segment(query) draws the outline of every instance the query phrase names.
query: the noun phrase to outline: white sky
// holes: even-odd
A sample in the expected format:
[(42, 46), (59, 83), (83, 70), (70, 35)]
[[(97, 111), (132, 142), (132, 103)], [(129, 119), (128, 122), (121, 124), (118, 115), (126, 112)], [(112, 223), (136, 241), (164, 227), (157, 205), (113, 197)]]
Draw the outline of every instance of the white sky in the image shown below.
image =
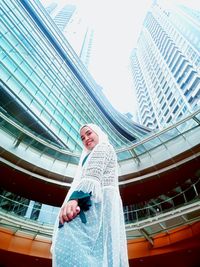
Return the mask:
[(135, 99), (135, 94), (133, 88), (129, 65), (130, 65), (129, 58), (132, 50), (136, 45), (137, 40), (145, 15), (151, 4), (151, 0), (142, 0), (138, 1), (128, 0), (103, 0), (94, 2), (99, 3), (93, 7), (93, 14), (95, 14), (96, 33), (94, 47), (95, 55), (91, 59), (89, 67), (96, 81), (103, 87), (103, 91), (115, 108), (124, 113), (128, 112), (135, 113), (136, 108)]
[[(103, 91), (114, 107), (123, 113), (130, 112), (134, 115), (136, 110), (135, 95), (129, 67), (130, 62), (129, 60), (132, 49), (136, 47), (137, 40), (146, 14), (151, 5), (152, 1), (150, 0), (141, 0), (137, 1), (129, 0), (57, 0), (61, 6), (67, 4), (74, 4), (81, 9), (90, 24), (94, 25), (95, 30), (94, 47), (89, 66), (90, 71), (97, 83), (103, 87)], [(175, 0), (174, 3), (183, 3), (187, 6), (191, 6), (195, 8), (200, 8), (200, 0)], [(40, 0), (45, 6), (49, 3), (53, 2), (53, 0)]]

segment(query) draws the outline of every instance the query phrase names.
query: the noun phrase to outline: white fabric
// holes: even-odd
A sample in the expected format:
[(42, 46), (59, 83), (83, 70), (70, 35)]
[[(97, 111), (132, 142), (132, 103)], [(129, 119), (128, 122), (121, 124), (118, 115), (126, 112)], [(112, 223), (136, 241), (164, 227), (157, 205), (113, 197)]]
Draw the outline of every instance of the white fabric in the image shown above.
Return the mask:
[(65, 223), (63, 227), (58, 230), (58, 219), (56, 223), (52, 241), (53, 267), (128, 267), (127, 247), (123, 211), (121, 199), (118, 186), (118, 179), (116, 154), (112, 146), (108, 141), (107, 136), (102, 132), (98, 126), (89, 124), (89, 127), (99, 135), (99, 142), (91, 152), (82, 168), (81, 161), (89, 151), (84, 148), (75, 178), (63, 204), (68, 200), (72, 192), (81, 190), (86, 193), (92, 192), (92, 205), (89, 210), (85, 212), (87, 223), (83, 224), (78, 216), (69, 223)]

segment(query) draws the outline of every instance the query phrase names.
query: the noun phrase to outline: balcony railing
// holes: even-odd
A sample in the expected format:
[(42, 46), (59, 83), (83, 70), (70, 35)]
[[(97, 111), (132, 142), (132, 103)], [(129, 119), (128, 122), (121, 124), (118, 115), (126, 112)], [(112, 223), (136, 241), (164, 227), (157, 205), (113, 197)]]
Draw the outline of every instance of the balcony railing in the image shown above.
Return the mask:
[[(157, 133), (153, 133), (148, 137), (143, 139), (143, 140), (128, 146), (123, 147), (116, 150), (119, 162), (126, 160), (134, 158), (137, 162), (140, 156), (151, 151), (152, 150), (157, 148), (162, 145), (164, 145), (180, 136), (183, 136), (189, 132), (197, 128), (200, 129), (200, 109), (197, 109), (194, 113), (190, 114), (176, 123), (171, 125), (165, 129)], [(79, 153), (71, 152), (59, 147), (40, 136), (30, 132), (30, 130), (26, 129), (12, 118), (2, 112), (0, 112), (1, 119), (0, 126), (1, 129), (7, 132), (16, 138), (16, 144), (20, 145), (20, 142), (25, 142), (28, 146), (32, 146), (38, 149), (40, 152), (62, 160), (67, 161), (71, 158), (76, 158), (71, 161), (77, 162), (79, 157)]]
[[(179, 189), (180, 188), (175, 188), (173, 194), (174, 192), (174, 196), (170, 197), (163, 195), (160, 196), (156, 199), (152, 199), (149, 201), (145, 203), (140, 203), (136, 205), (132, 205), (126, 206), (124, 207), (124, 211), (125, 223), (127, 224), (134, 223), (151, 218), (158, 216), (167, 212), (173, 212), (179, 208), (195, 202), (198, 202), (200, 199), (200, 177), (195, 183), (191, 184), (188, 188), (183, 191), (176, 193)], [(136, 208), (139, 204), (140, 208)]]
[[(128, 224), (136, 223), (159, 216), (162, 214), (168, 213), (170, 212), (174, 214), (179, 207), (186, 207), (186, 206), (196, 202), (197, 204), (200, 200), (200, 178), (197, 181), (191, 184), (188, 188), (183, 191), (176, 193), (173, 197), (169, 197), (165, 195), (162, 195), (156, 199), (152, 199), (147, 203), (143, 204), (143, 207), (137, 208), (133, 205), (127, 206), (124, 207), (124, 213), (125, 223)], [(36, 221), (41, 224), (46, 224), (53, 225), (55, 221), (59, 209), (58, 207), (54, 207), (30, 200), (18, 196), (6, 191), (2, 191), (2, 193), (0, 196), (0, 207), (1, 211), (5, 211), (9, 214), (19, 216), (25, 219), (31, 219), (31, 221)], [(174, 193), (179, 190), (175, 187)], [(139, 205), (142, 206), (141, 202)]]

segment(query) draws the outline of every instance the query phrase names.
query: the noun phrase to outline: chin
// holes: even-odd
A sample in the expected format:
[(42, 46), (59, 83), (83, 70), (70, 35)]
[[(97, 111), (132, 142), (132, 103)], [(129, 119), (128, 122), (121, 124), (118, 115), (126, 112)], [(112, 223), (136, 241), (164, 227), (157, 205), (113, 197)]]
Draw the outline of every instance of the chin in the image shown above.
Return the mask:
[(94, 145), (90, 146), (87, 147), (88, 150), (91, 150), (96, 146)]

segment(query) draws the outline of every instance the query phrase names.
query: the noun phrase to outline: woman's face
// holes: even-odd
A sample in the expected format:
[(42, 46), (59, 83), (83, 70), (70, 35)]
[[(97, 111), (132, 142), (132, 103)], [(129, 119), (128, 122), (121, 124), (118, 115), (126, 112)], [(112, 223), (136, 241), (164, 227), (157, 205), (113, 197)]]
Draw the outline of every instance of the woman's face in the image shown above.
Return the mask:
[(81, 139), (83, 143), (83, 145), (87, 148), (85, 149), (92, 150), (99, 142), (99, 138), (97, 134), (89, 127), (88, 126), (84, 126), (81, 130), (80, 133)]

